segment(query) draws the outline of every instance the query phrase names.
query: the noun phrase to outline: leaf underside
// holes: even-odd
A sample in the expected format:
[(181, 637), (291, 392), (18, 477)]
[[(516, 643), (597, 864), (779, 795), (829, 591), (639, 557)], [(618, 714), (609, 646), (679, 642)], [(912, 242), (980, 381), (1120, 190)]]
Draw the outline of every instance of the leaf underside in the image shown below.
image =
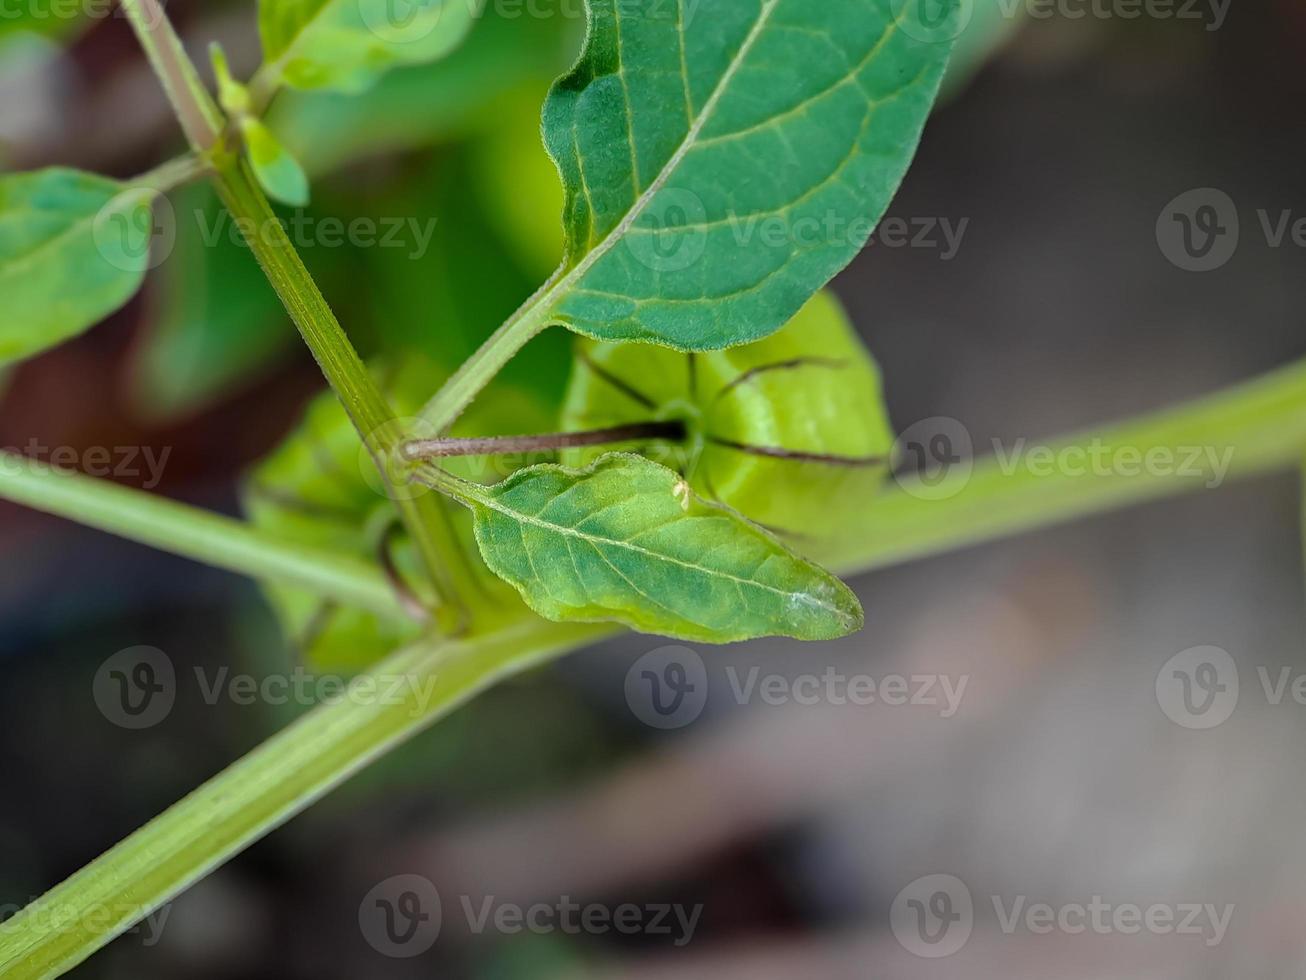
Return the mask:
[(550, 297), (550, 317), (596, 339), (656, 341), (684, 350), (717, 349), (766, 336), (781, 327), (862, 248), (905, 174), (946, 65), (951, 42), (923, 39), (914, 0), (591, 0), (590, 34), (578, 67), (556, 84), (544, 108), (544, 138), (565, 185), (567, 258)]
[(280, 80), (297, 89), (328, 90), (356, 93), (367, 90), (392, 68), (432, 62), (451, 52), (462, 41), (478, 16), (481, 0), (259, 0), (259, 29), (266, 64), (275, 65)]
[(555, 621), (619, 621), (640, 631), (711, 643), (730, 642), (773, 634), (820, 641), (859, 630), (864, 619), (857, 598), (840, 580), (788, 551), (777, 539), (731, 511), (699, 500), (676, 473), (640, 456), (610, 453), (582, 472), (548, 464), (521, 471), (496, 486), (474, 490), (467, 501), (474, 511), (476, 538), (489, 568), (516, 587), (535, 612)]

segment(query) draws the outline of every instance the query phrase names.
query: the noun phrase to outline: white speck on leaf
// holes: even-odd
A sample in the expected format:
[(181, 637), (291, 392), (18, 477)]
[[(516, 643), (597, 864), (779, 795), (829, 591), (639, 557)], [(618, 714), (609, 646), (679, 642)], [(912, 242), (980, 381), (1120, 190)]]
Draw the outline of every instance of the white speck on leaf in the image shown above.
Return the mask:
[(690, 501), (690, 489), (689, 484), (682, 479), (677, 482), (673, 488), (673, 494), (684, 511), (688, 512)]

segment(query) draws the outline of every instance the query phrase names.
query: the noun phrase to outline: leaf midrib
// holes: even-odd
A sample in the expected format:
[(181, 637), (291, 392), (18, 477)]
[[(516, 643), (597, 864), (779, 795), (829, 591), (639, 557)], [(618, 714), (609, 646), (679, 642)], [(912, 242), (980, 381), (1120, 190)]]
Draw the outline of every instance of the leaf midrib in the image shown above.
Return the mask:
[(841, 617), (845, 615), (838, 606), (824, 601), (809, 592), (783, 590), (762, 582), (688, 562), (638, 546), (629, 542), (580, 531), (576, 528), (563, 526), (521, 512), (501, 504), (498, 500), (488, 495), (477, 495), (475, 503), (493, 510), (512, 520), (571, 538), (586, 542), (602, 555), (599, 545), (608, 545), (638, 554), (651, 559), (679, 566), (687, 570), (732, 581), (741, 586), (748, 586), (768, 592), (787, 599), (803, 597), (813, 605)]
[[(764, 0), (760, 15), (739, 48), (736, 56), (724, 71), (715, 88), (692, 123), (683, 140), (647, 188), (642, 192), (619, 222), (573, 269), (558, 280), (548, 292), (541, 296), (538, 305), (552, 309), (555, 300), (560, 294), (564, 295), (602, 258), (625, 237), (691, 150), (767, 25), (780, 0)], [(634, 174), (634, 186), (638, 186), (638, 174)]]

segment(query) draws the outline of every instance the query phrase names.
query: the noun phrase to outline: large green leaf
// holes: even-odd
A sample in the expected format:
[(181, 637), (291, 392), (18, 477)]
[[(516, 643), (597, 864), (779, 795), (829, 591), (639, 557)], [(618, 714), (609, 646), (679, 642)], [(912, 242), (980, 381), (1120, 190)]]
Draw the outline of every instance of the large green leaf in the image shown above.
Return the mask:
[(688, 0), (589, 0), (592, 25), (579, 65), (556, 85), (544, 108), (544, 135), (565, 184), (567, 256), (562, 277), (545, 296), (543, 315), (599, 340), (653, 340), (686, 350), (716, 349), (765, 336), (779, 328), (863, 247), (908, 168), (947, 62), (956, 12), (954, 0), (723, 0), (700, 6)]
[(150, 261), (154, 224), (152, 204), (155, 194), (146, 188), (131, 188), (116, 181), (70, 169), (54, 168), (37, 172), (0, 176), (0, 366), (29, 357), (84, 331), (124, 304), (139, 288)]
[[(686, 437), (682, 441), (641, 444), (640, 452), (680, 470), (699, 494), (729, 506), (807, 549), (834, 538), (861, 514), (887, 474), (893, 440), (877, 368), (834, 296), (823, 290), (781, 331), (761, 341), (707, 354), (688, 354), (643, 344), (614, 344), (580, 340), (563, 420), (567, 430), (599, 429), (670, 418), (684, 423)], [(597, 450), (577, 451), (566, 459), (578, 464), (596, 457)]]
[(264, 81), (282, 81), (296, 88), (361, 92), (375, 83), (385, 72), (397, 66), (421, 64), (437, 60), (452, 51), (465, 36), (478, 15), (481, 0), (260, 0), (259, 28), (264, 50)]
[(780, 634), (806, 640), (831, 639), (860, 629), (864, 617), (855, 595), (834, 576), (788, 551), (776, 538), (724, 507), (701, 502), (677, 473), (638, 455), (609, 454), (581, 472), (550, 464), (524, 469), (491, 488), (462, 483), (447, 488), (473, 509), (477, 542), (490, 569), (516, 587), (533, 610), (554, 621), (617, 621), (643, 631), (705, 642), (727, 642)]

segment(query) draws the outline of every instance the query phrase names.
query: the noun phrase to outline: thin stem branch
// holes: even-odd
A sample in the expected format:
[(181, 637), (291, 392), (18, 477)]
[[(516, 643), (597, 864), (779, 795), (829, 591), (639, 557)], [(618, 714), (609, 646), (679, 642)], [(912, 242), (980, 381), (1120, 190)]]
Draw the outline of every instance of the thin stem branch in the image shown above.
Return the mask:
[(480, 438), (450, 438), (408, 441), (400, 447), (400, 454), (404, 460), (413, 461), (460, 457), (558, 451), (563, 449), (600, 446), (621, 443), (656, 440), (679, 441), (686, 437), (685, 425), (677, 420), (633, 424), (580, 432)]
[(397, 619), (406, 617), (402, 603), (378, 569), (357, 558), (324, 549), (308, 548), (263, 534), (242, 522), (151, 494), (65, 470), (9, 452), (0, 452), (0, 497), (23, 505), (219, 568), (304, 588), (321, 596)]
[(130, 186), (150, 189), (161, 193), (165, 193), (214, 173), (212, 164), (205, 158), (192, 153), (178, 157), (138, 176), (129, 181)]

